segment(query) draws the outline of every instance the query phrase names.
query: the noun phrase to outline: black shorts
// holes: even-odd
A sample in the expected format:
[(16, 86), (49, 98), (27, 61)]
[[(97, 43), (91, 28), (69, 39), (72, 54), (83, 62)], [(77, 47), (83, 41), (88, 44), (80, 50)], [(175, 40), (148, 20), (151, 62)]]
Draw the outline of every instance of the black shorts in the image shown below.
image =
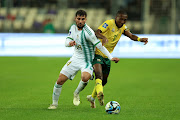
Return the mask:
[(111, 61), (107, 58), (103, 58), (102, 56), (95, 54), (95, 58), (93, 60), (92, 65), (97, 64), (101, 64), (102, 66), (102, 70), (103, 74), (109, 74), (111, 65)]

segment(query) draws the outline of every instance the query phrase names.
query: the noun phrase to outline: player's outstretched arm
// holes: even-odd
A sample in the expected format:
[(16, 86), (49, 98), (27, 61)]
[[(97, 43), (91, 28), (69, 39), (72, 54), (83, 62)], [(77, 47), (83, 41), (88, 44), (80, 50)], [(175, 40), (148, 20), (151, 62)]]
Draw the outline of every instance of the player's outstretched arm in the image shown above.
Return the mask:
[(108, 39), (100, 33), (102, 33), (102, 32), (99, 28), (95, 33), (96, 37), (100, 39), (102, 39), (102, 45), (106, 45), (104, 44), (108, 43)]
[(107, 49), (103, 46), (102, 47), (102, 43), (100, 41), (96, 46), (100, 51), (108, 57), (108, 59), (111, 59), (109, 60), (116, 62), (114, 63), (118, 63), (119, 62), (119, 58), (114, 57), (114, 59)]
[(125, 31), (124, 35), (128, 37), (132, 40), (137, 41), (144, 42), (144, 44), (145, 46), (148, 42), (148, 38), (140, 38), (137, 36), (133, 34), (129, 31)]

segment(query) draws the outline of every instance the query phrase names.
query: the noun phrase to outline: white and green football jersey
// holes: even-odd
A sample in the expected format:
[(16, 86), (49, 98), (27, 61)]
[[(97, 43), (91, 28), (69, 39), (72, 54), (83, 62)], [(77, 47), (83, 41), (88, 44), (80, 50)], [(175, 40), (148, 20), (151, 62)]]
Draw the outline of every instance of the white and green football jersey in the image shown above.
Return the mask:
[(68, 40), (74, 40), (76, 43), (74, 50), (74, 54), (73, 54), (72, 58), (84, 59), (87, 62), (92, 62), (92, 61), (94, 58), (95, 47), (99, 42), (100, 44), (100, 40), (96, 38), (94, 31), (93, 31), (86, 23), (82, 30), (79, 31), (76, 25), (77, 24), (73, 24), (70, 29), (69, 32), (69, 34), (67, 38), (65, 39)]

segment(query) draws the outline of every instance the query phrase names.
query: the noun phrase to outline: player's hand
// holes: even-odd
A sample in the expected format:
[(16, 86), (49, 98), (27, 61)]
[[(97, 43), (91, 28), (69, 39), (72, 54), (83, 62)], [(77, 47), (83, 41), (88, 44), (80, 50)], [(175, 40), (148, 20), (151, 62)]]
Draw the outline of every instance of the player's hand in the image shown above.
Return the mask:
[(70, 44), (68, 45), (72, 46), (76, 45), (76, 42), (74, 41), (72, 41), (68, 43)]
[(105, 37), (103, 37), (102, 42), (102, 44), (103, 46), (108, 43), (108, 39)]
[(116, 63), (118, 63), (120, 59), (115, 57), (110, 60), (113, 61)]
[(144, 44), (145, 46), (148, 42), (148, 38), (140, 38), (140, 41), (145, 43)]

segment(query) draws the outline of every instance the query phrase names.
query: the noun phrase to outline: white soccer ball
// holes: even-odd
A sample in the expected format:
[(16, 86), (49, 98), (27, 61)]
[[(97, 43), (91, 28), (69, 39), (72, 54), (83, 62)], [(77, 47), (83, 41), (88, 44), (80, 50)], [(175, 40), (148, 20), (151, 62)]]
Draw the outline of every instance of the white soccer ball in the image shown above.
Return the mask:
[(107, 103), (105, 107), (105, 109), (108, 114), (118, 114), (119, 113), (121, 108), (119, 103), (115, 101), (111, 101)]

